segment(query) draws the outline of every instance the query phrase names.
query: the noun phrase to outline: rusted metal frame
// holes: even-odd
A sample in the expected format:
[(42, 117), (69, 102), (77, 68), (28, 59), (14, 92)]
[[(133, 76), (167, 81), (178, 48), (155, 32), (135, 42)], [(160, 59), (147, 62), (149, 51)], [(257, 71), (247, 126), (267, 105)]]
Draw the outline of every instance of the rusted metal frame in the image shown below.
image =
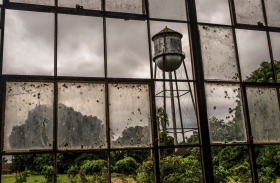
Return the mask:
[(206, 26), (210, 26), (221, 27), (227, 28), (234, 27), (232, 25), (224, 24), (219, 24), (211, 23), (199, 22), (198, 25)]
[(193, 61), (195, 71), (196, 85), (197, 90), (196, 91), (197, 113), (200, 141), (202, 146), (201, 147), (202, 166), (203, 170), (203, 176), (204, 182), (214, 182), (213, 168), (211, 150), (209, 129), (208, 125), (207, 110), (205, 90), (204, 81), (204, 77), (202, 61), (202, 57), (200, 41), (197, 19), (196, 8), (195, 1), (187, 1), (188, 14), (190, 22), (189, 31), (191, 42), (190, 46), (192, 47), (192, 51), (191, 56), (193, 57), (194, 63)]
[(189, 23), (189, 21), (180, 20), (168, 19), (154, 18), (150, 17), (148, 18), (150, 21), (159, 22), (157, 21), (162, 22), (166, 22), (181, 23)]
[[(58, 42), (58, 15), (56, 11), (54, 14), (54, 93), (53, 102), (54, 100), (53, 109), (53, 141), (54, 159), (54, 183), (58, 182), (57, 181), (57, 147), (58, 123), (58, 83), (56, 79), (57, 75), (57, 68)], [(58, 0), (55, 0), (55, 6), (57, 6)]]
[(154, 82), (150, 84), (150, 88), (151, 104), (151, 110), (152, 114), (151, 119), (152, 125), (152, 141), (153, 147), (152, 152), (153, 156), (153, 160), (154, 166), (153, 164), (154, 170), (154, 181), (156, 182), (160, 182), (160, 176), (159, 159), (159, 145), (158, 126), (156, 116), (156, 103), (155, 98), (156, 100), (155, 93), (155, 86)]
[(107, 81), (105, 84), (105, 106), (106, 122), (106, 131), (107, 147), (107, 156), (108, 172), (108, 182), (110, 183), (111, 181), (111, 152), (110, 154), (111, 150), (111, 146), (110, 131), (110, 114), (109, 109), (110, 111), (109, 104), (109, 84)]
[[(192, 80), (184, 79), (178, 79), (177, 77), (177, 81), (180, 82), (195, 82), (195, 80), (194, 80), (190, 79)], [(157, 79), (152, 79), (155, 81), (163, 81), (163, 79), (159, 78)], [(168, 78), (166, 78), (165, 81), (173, 81)], [(156, 68), (156, 65), (155, 66)]]

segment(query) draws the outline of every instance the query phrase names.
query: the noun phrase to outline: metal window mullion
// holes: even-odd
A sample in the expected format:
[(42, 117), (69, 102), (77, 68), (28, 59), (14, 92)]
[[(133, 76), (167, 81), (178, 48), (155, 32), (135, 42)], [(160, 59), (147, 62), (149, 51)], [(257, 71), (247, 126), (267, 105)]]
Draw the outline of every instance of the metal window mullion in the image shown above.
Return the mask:
[(109, 104), (110, 106), (109, 97), (109, 84), (106, 80), (105, 87), (105, 106), (106, 122), (106, 130), (107, 146), (107, 157), (108, 173), (108, 182), (111, 183), (111, 152), (111, 147), (110, 130), (110, 111)]
[(196, 94), (198, 121), (199, 132), (201, 147), (202, 164), (203, 170), (203, 176), (204, 182), (214, 182), (213, 167), (210, 140), (208, 123), (207, 112), (206, 99), (204, 82), (204, 78), (202, 62), (202, 56), (200, 42), (197, 20), (196, 8), (195, 1), (188, 1), (188, 15), (190, 22), (189, 31), (191, 40), (192, 54), (195, 73), (196, 85), (197, 91), (196, 89)]

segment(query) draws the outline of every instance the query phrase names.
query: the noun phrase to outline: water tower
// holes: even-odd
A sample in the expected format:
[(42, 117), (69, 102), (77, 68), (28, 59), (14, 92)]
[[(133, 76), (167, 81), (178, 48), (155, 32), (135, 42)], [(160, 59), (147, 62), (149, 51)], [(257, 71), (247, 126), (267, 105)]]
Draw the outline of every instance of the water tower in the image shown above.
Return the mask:
[[(185, 56), (182, 50), (182, 42), (181, 40), (183, 36), (182, 34), (171, 29), (166, 26), (163, 30), (156, 34), (151, 38), (154, 43), (154, 55), (153, 60), (156, 66), (155, 69), (155, 73), (157, 72), (157, 68), (159, 68), (163, 78), (163, 82), (162, 91), (156, 93), (156, 97), (163, 97), (163, 105), (164, 113), (167, 114), (166, 110), (167, 104), (167, 98), (170, 98), (170, 104), (172, 120), (172, 128), (174, 140), (174, 145), (178, 145), (178, 137), (177, 133), (182, 133), (182, 139), (185, 144), (185, 132), (189, 130), (183, 126), (183, 121), (180, 98), (180, 93), (185, 92), (185, 94), (190, 94), (192, 101), (192, 106), (195, 110), (194, 100), (193, 95), (191, 90), (191, 86), (189, 82), (186, 83), (189, 88), (183, 91), (178, 87), (177, 78), (172, 79), (172, 72), (176, 78), (176, 72), (180, 67), (184, 67), (184, 73), (188, 81), (189, 80), (186, 67), (184, 60)], [(169, 89), (166, 88), (165, 80), (169, 81)], [(179, 115), (180, 117), (176, 119), (176, 110), (179, 111)], [(179, 127), (177, 125), (176, 120), (180, 120)], [(178, 99), (177, 104), (175, 108), (175, 99)], [(173, 85), (175, 82), (175, 90)], [(156, 73), (154, 77), (156, 80)]]

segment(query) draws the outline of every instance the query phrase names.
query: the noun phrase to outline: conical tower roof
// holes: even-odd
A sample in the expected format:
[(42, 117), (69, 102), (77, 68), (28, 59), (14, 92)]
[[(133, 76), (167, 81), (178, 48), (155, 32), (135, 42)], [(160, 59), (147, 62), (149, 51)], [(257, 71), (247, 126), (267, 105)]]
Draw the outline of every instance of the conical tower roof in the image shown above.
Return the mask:
[(184, 36), (182, 34), (171, 29), (166, 26), (165, 28), (156, 34), (152, 37), (152, 39), (153, 41), (155, 37), (162, 36), (170, 34), (175, 34), (181, 38)]

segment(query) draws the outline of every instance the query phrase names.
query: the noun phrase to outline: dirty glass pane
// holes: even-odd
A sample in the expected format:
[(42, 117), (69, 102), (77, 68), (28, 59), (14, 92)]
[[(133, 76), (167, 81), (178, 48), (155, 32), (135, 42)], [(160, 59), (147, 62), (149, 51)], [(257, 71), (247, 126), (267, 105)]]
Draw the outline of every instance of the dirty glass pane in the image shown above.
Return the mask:
[(246, 133), (242, 101), (242, 97), (239, 85), (223, 84), (205, 84), (207, 100), (207, 109), (208, 119), (210, 134), (210, 139), (212, 143), (229, 143), (246, 141)]
[[(41, 183), (46, 182), (46, 180), (42, 174), (43, 171), (47, 169), (49, 174), (50, 182), (54, 182), (54, 166), (53, 168), (54, 160), (54, 156), (51, 154), (23, 154), (21, 155), (4, 156), (2, 157), (9, 161), (5, 164), (3, 170), (2, 168), (2, 173), (1, 182), (4, 183), (12, 183), (17, 182), (24, 183), (22, 182), (31, 183), (35, 183), (33, 182)], [(24, 174), (27, 175), (26, 180), (27, 181), (22, 181), (24, 176)], [(21, 181), (16, 181), (16, 177)], [(18, 178), (21, 176), (21, 179)]]
[(148, 38), (147, 29), (147, 22), (143, 21), (136, 21), (132, 20), (126, 21), (122, 19), (107, 19), (107, 42), (108, 50), (107, 48), (108, 58), (108, 77), (135, 78), (150, 78), (150, 63), (149, 56), (148, 43), (147, 36)]
[(248, 102), (252, 132), (254, 138), (254, 142), (280, 142), (280, 132), (279, 134), (280, 128), (279, 124), (280, 122), (280, 115), (279, 104), (277, 96), (277, 90), (274, 88), (265, 88), (249, 87), (246, 89), (247, 93)]
[[(182, 51), (184, 52), (185, 56), (184, 62), (176, 71), (177, 80), (180, 80), (193, 79), (192, 74), (192, 65), (190, 53), (189, 39), (188, 28), (188, 24), (176, 23), (165, 22), (151, 21), (150, 26), (151, 24), (151, 36), (153, 36), (158, 33), (166, 27), (182, 34), (183, 36), (181, 42), (182, 40)], [(153, 61), (153, 72), (155, 72), (153, 78), (158, 79), (162, 79), (163, 75), (162, 71), (158, 68), (157, 67), (155, 71), (155, 64)], [(154, 44), (152, 40), (151, 39), (152, 50), (153, 56), (154, 54)], [(184, 65), (184, 63), (186, 67), (186, 71)]]
[(76, 153), (70, 152), (72, 153), (61, 153), (57, 154), (57, 169), (58, 173), (57, 180), (58, 183), (75, 182), (79, 183), (84, 182), (88, 182), (101, 183), (108, 182), (108, 171), (107, 152), (99, 151), (101, 152), (80, 153), (74, 152)]
[[(237, 42), (239, 56), (241, 71), (242, 78), (244, 81), (253, 82), (273, 82), (272, 72), (270, 62), (270, 58), (267, 39), (266, 32), (260, 31), (240, 30), (236, 30)], [(261, 77), (258, 73), (258, 70), (266, 68), (264, 72), (263, 72)]]
[(101, 10), (101, 1), (103, 0), (58, 0), (58, 6), (63, 7), (75, 8), (79, 6), (76, 5), (82, 6), (83, 9), (90, 9), (97, 10)]
[(153, 183), (155, 174), (154, 173), (152, 152), (149, 150), (122, 150), (120, 151), (111, 151), (110, 155), (111, 159), (111, 182), (114, 183), (127, 183), (146, 182)]
[(111, 141), (111, 145), (113, 148), (136, 147), (147, 147), (151, 146), (151, 142), (150, 111), (150, 102), (149, 89), (148, 85), (132, 84), (109, 84), (109, 105), (110, 119)]
[(150, 0), (149, 3), (150, 17), (155, 18), (167, 19), (182, 20), (187, 20), (186, 13), (186, 7), (185, 0)]
[(260, 26), (264, 24), (264, 20), (262, 8), (261, 0), (234, 0), (236, 16), (237, 23), (246, 24), (260, 25)]
[(54, 6), (54, 0), (8, 0), (11, 2), (22, 3), (29, 4), (44, 5)]
[(52, 83), (47, 83), (15, 82), (8, 82), (6, 85), (6, 100), (5, 113), (4, 136), (4, 151), (17, 151), (43, 149), (51, 149), (53, 140), (53, 87), (54, 87)]
[(223, 24), (231, 24), (229, 7), (228, 0), (216, 0), (212, 1), (206, 0), (196, 0), (197, 16), (198, 22), (212, 23)]
[(255, 154), (256, 158), (257, 170), (258, 174), (259, 182), (279, 182), (279, 176), (278, 178), (279, 172), (278, 173), (279, 167), (279, 158), (280, 146), (278, 145), (264, 145), (260, 146), (255, 146)]
[(199, 26), (201, 46), (204, 71), (205, 79), (216, 80), (222, 80), (239, 81), (238, 67), (237, 69), (236, 57), (232, 32), (232, 28), (225, 28), (213, 26)]
[(104, 77), (104, 62), (103, 29), (103, 22), (102, 18), (94, 17), (81, 16), (65, 15), (59, 15), (58, 18), (58, 75), (67, 76), (79, 76), (100, 77)]
[(87, 149), (104, 148), (107, 146), (106, 141), (106, 137), (105, 96), (105, 84), (85, 83), (59, 83), (58, 86), (58, 146), (59, 149)]
[(248, 149), (246, 146), (216, 146), (211, 148), (213, 167), (214, 174), (214, 178), (215, 182), (252, 182), (250, 165)]
[[(192, 96), (194, 93), (193, 83), (189, 84), (185, 82), (175, 82), (171, 83), (169, 82), (165, 82), (165, 87), (163, 82), (156, 82), (155, 88), (156, 110), (157, 121), (158, 125), (159, 139), (160, 139), (159, 144), (161, 146), (170, 146), (191, 143), (199, 143), (197, 140), (196, 142), (187, 140), (197, 132), (197, 120), (195, 110), (195, 104), (194, 98), (192, 101)], [(165, 89), (166, 92), (164, 92), (164, 87)], [(164, 101), (164, 97), (166, 98)], [(169, 87), (172, 86), (173, 88)]]
[(280, 1), (278, 0), (265, 0), (266, 13), (267, 15), (268, 26), (276, 27), (280, 27), (279, 13), (280, 11)]
[(199, 148), (195, 147), (193, 148), (175, 148), (161, 149), (159, 153), (160, 153), (160, 160), (159, 164), (160, 170), (160, 182), (164, 182), (168, 183), (175, 182), (181, 183), (190, 182), (194, 183), (203, 182), (202, 170), (201, 161), (201, 157)]
[(142, 14), (144, 14), (145, 11), (144, 8), (143, 0), (106, 0), (106, 11), (120, 12), (125, 13)]
[(4, 60), (3, 67), (3, 73), (6, 74), (33, 75), (53, 75), (54, 65), (54, 15), (49, 13), (40, 13), (36, 12), (24, 11), (6, 10), (5, 31), (4, 53), (3, 60)]
[(279, 52), (280, 48), (280, 34), (278, 33), (276, 33), (270, 32), (271, 43), (272, 47), (273, 55), (275, 70), (276, 74), (277, 82), (280, 82), (280, 50)]

